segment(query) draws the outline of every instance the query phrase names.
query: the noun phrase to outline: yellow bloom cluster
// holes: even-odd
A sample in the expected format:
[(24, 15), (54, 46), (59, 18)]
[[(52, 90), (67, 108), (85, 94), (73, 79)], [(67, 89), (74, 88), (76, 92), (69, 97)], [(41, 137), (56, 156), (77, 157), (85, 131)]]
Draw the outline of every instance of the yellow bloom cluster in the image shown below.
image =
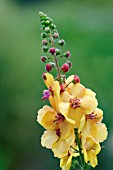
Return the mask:
[(60, 158), (60, 167), (64, 170), (69, 170), (72, 162), (72, 157), (76, 157), (79, 153), (74, 151), (79, 149), (76, 142), (76, 136), (74, 131), (75, 127), (78, 131), (79, 137), (81, 141), (82, 152), (84, 156), (84, 159), (86, 163), (90, 162), (91, 166), (94, 167), (98, 164), (97, 159), (97, 154), (101, 151), (100, 142), (104, 141), (107, 137), (107, 130), (105, 124), (101, 123), (103, 116), (103, 111), (97, 108), (98, 103), (96, 98), (96, 94), (92, 90), (85, 88), (82, 84), (78, 83), (73, 83), (74, 75), (68, 77), (63, 85), (63, 90), (61, 90), (61, 86), (58, 81), (54, 80), (53, 76), (49, 73), (45, 73), (44, 77), (44, 81), (50, 93), (49, 97), (48, 97), (51, 107), (46, 105), (38, 111), (37, 121), (46, 129), (42, 136), (41, 141), (42, 146), (53, 150), (54, 156)]

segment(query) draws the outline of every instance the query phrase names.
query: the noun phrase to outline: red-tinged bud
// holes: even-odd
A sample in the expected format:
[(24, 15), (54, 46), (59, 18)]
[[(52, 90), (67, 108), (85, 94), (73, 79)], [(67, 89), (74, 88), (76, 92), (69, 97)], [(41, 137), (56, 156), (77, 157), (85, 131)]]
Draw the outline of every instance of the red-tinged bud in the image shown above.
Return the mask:
[(76, 83), (80, 83), (80, 78), (76, 75), (75, 74), (73, 82)]
[(49, 52), (53, 55), (56, 51), (55, 48), (50, 48)]
[(45, 74), (47, 72), (43, 72), (42, 77), (45, 81), (47, 78)]
[(69, 51), (67, 51), (66, 54), (66, 55), (68, 59), (71, 55)]
[(65, 90), (64, 85), (62, 83), (60, 86), (60, 94), (64, 92)]
[(69, 65), (69, 68), (73, 67), (72, 66), (72, 61), (71, 63), (68, 59), (66, 63)]
[(47, 58), (48, 57), (42, 56), (41, 57), (41, 61), (45, 63)]
[(45, 68), (49, 73), (52, 69), (52, 66), (49, 62), (48, 64), (46, 64)]
[(58, 33), (54, 33), (53, 36), (54, 38), (58, 38), (59, 36), (59, 34)]
[(48, 43), (46, 39), (42, 40), (42, 45), (47, 45)]
[(61, 69), (64, 73), (69, 71), (69, 65), (66, 63), (64, 63), (61, 68)]
[(59, 40), (58, 43), (60, 46), (64, 46), (65, 42), (63, 39), (61, 40)]

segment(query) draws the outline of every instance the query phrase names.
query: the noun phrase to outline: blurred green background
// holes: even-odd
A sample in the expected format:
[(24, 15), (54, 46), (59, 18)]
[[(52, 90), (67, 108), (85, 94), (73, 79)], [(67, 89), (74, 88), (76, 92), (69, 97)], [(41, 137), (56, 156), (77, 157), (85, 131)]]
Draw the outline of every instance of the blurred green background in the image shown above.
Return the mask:
[(79, 75), (83, 84), (87, 87), (95, 91), (99, 100), (99, 107), (104, 110), (104, 121), (107, 125), (109, 133), (108, 139), (103, 144), (105, 147), (99, 155), (99, 165), (94, 169), (99, 170), (109, 170), (113, 169), (113, 112), (112, 114), (113, 106), (113, 0), (68, 0), (70, 1), (62, 0), (55, 1), (51, 0), (0, 0), (0, 170), (60, 170), (59, 165), (59, 160), (53, 157), (53, 155), (51, 151), (41, 147), (40, 142), (40, 138), (43, 132), (43, 128), (36, 122), (37, 110), (43, 106), (43, 103), (41, 99), (43, 90), (45, 86), (41, 78), (42, 73), (44, 70), (44, 64), (40, 62), (40, 56), (42, 55), (41, 48), (40, 27), (41, 27), (38, 15), (38, 11), (43, 11), (53, 18), (56, 25), (60, 33), (60, 37), (65, 39), (66, 43), (65, 50), (70, 50), (72, 55), (73, 68), (71, 69), (71, 73)]

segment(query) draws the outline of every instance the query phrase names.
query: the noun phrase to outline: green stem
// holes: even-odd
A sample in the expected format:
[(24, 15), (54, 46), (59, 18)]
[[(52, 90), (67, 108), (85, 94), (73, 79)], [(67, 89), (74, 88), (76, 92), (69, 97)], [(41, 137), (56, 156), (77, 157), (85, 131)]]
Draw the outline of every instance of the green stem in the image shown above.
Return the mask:
[(86, 165), (83, 154), (82, 153), (81, 142), (79, 138), (78, 131), (78, 129), (75, 129), (76, 141), (76, 142), (78, 146), (80, 156), (80, 160), (82, 168), (82, 170), (88, 170), (89, 169)]
[[(58, 60), (55, 54), (54, 55), (54, 59), (56, 66), (58, 77), (60, 84), (62, 84), (62, 81), (59, 67), (58, 62)], [(55, 47), (54, 41), (52, 37), (52, 34), (50, 34), (50, 38), (52, 46), (53, 47)]]

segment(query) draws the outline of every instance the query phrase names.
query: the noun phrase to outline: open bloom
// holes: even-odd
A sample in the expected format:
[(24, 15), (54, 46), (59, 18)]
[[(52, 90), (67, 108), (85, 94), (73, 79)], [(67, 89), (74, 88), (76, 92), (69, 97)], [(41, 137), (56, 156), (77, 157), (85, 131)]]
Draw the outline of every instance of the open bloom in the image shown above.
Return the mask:
[(53, 152), (55, 157), (59, 157), (60, 158), (66, 155), (67, 155), (69, 147), (73, 144), (75, 140), (75, 136), (74, 131), (72, 124), (69, 123), (62, 114), (57, 112), (52, 108), (46, 105), (41, 109), (38, 111), (38, 115), (37, 119), (40, 124), (46, 129), (47, 129), (44, 133), (41, 140), (42, 146), (43, 146), (49, 149), (52, 149)]
[(84, 120), (83, 127), (81, 133), (82, 146), (83, 150), (84, 156), (86, 163), (89, 161), (90, 161), (92, 167), (95, 167), (98, 163), (97, 158), (97, 154), (100, 152), (101, 148), (99, 144), (99, 143), (104, 141), (107, 137), (107, 129), (104, 123), (101, 123), (102, 119), (103, 112), (102, 110), (97, 108), (96, 111), (88, 115), (86, 115), (83, 117), (87, 120)]
[(86, 164), (89, 160), (92, 167), (95, 167), (98, 163), (97, 158), (97, 154), (100, 152), (101, 148), (98, 142), (95, 141), (93, 137), (89, 136), (85, 138), (86, 137), (82, 136), (82, 145), (84, 156), (84, 157)]
[(76, 144), (74, 147), (75, 148), (73, 149), (72, 147), (69, 148), (68, 153), (66, 156), (61, 158), (60, 161), (60, 166), (62, 169), (63, 170), (70, 170), (70, 169), (72, 162), (72, 158), (75, 157), (79, 156), (79, 153), (75, 152), (76, 151), (74, 149), (79, 149), (78, 148)]
[[(95, 97), (96, 94), (91, 90), (90, 89), (86, 89), (82, 84), (78, 83), (71, 83), (67, 86), (66, 84), (66, 91), (63, 92), (60, 97), (59, 109), (60, 111), (64, 116), (70, 123), (74, 122), (75, 126), (75, 128), (77, 128), (79, 129), (81, 119), (84, 114), (86, 114), (86, 115), (95, 111), (98, 104), (98, 103)], [(65, 83), (68, 84), (70, 79), (70, 81), (72, 81), (74, 76), (70, 76), (67, 80), (69, 80)]]

